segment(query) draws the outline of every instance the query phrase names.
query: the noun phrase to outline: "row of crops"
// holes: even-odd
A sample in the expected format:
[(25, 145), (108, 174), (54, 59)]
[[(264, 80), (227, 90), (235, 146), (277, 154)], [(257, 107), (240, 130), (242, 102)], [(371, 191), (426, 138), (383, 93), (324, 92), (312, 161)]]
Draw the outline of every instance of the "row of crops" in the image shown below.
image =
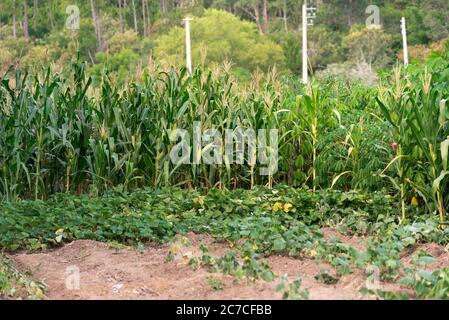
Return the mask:
[[(446, 178), (449, 142), (448, 80), (449, 68), (447, 57), (436, 57), (423, 67), (410, 66), (407, 70), (398, 68), (386, 75), (377, 88), (347, 83), (331, 79), (317, 81), (304, 88), (297, 80), (270, 73), (263, 77), (255, 77), (249, 85), (238, 84), (224, 69), (219, 73), (197, 69), (190, 78), (184, 70), (147, 73), (141, 82), (128, 84), (124, 87), (115, 84), (113, 77), (103, 76), (100, 86), (94, 85), (81, 62), (72, 62), (72, 78), (66, 79), (48, 69), (38, 74), (29, 74), (23, 71), (9, 71), (0, 82), (0, 199), (10, 201), (26, 198), (45, 199), (58, 192), (99, 194), (118, 185), (127, 190), (143, 187), (173, 187), (209, 189), (216, 187), (223, 189), (252, 188), (258, 185), (286, 184), (295, 187), (306, 187), (314, 190), (331, 188), (343, 190), (377, 191), (381, 189), (396, 197), (405, 220), (410, 203), (430, 213), (438, 213), (443, 221), (449, 202), (449, 195)], [(215, 128), (221, 132), (235, 128), (279, 129), (278, 170), (273, 176), (259, 175), (259, 164), (177, 165), (170, 162), (169, 155), (176, 142), (171, 137), (172, 129), (183, 128), (192, 132), (194, 122), (200, 122), (203, 130)]]
[[(449, 290), (449, 271), (436, 250), (422, 250), (430, 243), (448, 247), (449, 239), (449, 228), (438, 228), (438, 216), (421, 213), (407, 223), (398, 223), (396, 217), (399, 207), (395, 198), (381, 192), (364, 193), (321, 190), (315, 192), (283, 186), (265, 187), (257, 186), (252, 189), (219, 190), (214, 188), (206, 194), (197, 190), (176, 188), (144, 189), (128, 192), (115, 188), (98, 197), (83, 195), (59, 194), (46, 201), (26, 200), (14, 203), (0, 202), (0, 246), (8, 252), (16, 252), (22, 250), (37, 251), (55, 248), (78, 239), (90, 239), (107, 243), (114, 251), (131, 244), (139, 252), (144, 252), (150, 242), (152, 246), (171, 243), (170, 248), (166, 247), (165, 263), (171, 263), (180, 253), (181, 243), (189, 242), (186, 233), (207, 234), (228, 247), (227, 252), (217, 256), (204, 244), (199, 245), (199, 255), (194, 255), (184, 261), (194, 270), (201, 268), (208, 270), (213, 281), (206, 284), (214, 290), (225, 290), (218, 274), (226, 274), (236, 282), (249, 285), (257, 280), (279, 283), (285, 299), (307, 299), (306, 288), (300, 288), (300, 277), (292, 282), (274, 271), (264, 258), (274, 255), (280, 255), (297, 259), (308, 259), (328, 266), (315, 275), (315, 279), (325, 285), (334, 285), (350, 274), (362, 272), (371, 280), (376, 271), (380, 286), (376, 289), (364, 283), (359, 293), (377, 296), (383, 299), (447, 299)], [(0, 254), (0, 296), (11, 298), (45, 299), (45, 285), (20, 272), (10, 259)], [(332, 228), (342, 235), (364, 238), (362, 247), (355, 247), (335, 237), (326, 237), (322, 228)], [(400, 283), (403, 291), (391, 291), (383, 284)], [(439, 269), (426, 269), (436, 262)]]

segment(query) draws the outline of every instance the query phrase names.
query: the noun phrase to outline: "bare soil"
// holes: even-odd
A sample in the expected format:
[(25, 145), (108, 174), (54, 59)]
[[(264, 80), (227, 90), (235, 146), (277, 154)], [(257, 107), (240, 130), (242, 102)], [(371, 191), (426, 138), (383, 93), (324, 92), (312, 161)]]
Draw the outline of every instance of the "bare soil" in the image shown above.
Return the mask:
[[(192, 256), (200, 256), (199, 245), (204, 244), (208, 246), (213, 256), (223, 255), (229, 248), (226, 244), (216, 243), (210, 236), (189, 233), (186, 237), (178, 237), (173, 243), (162, 246), (148, 246), (142, 253), (131, 247), (118, 248), (109, 244), (86, 240), (75, 241), (55, 250), (39, 253), (19, 253), (11, 256), (20, 270), (32, 272), (32, 278), (47, 285), (46, 294), (49, 299), (227, 299), (281, 299), (283, 294), (274, 291), (280, 279), (276, 278), (273, 282), (258, 281), (254, 283), (243, 280), (239, 283), (235, 282), (233, 277), (219, 274), (212, 274), (204, 269), (194, 270), (187, 264)], [(343, 276), (335, 285), (327, 285), (316, 280), (314, 276), (325, 270), (331, 270), (330, 266), (310, 259), (298, 259), (281, 256), (272, 256), (266, 259), (274, 273), (279, 276), (287, 274), (291, 281), (300, 275), (302, 279), (302, 288), (309, 289), (311, 299), (368, 299), (373, 298), (360, 295), (359, 290), (366, 285), (367, 280), (363, 270), (355, 270), (351, 275)], [(443, 247), (431, 244), (420, 248), (434, 255), (437, 260), (433, 267), (449, 266), (449, 254)], [(334, 237), (359, 249), (363, 249), (366, 239), (354, 237), (346, 237), (339, 235), (334, 230), (325, 228), (324, 231), (327, 238)], [(74, 266), (80, 270), (80, 289), (70, 289), (66, 287), (67, 271)], [(210, 277), (223, 282), (223, 290), (213, 290), (210, 281)], [(382, 283), (382, 289), (394, 291), (404, 290), (399, 285)], [(170, 249), (177, 252), (172, 261), (166, 262), (166, 256)], [(411, 260), (414, 252), (408, 252), (403, 258), (405, 263)]]

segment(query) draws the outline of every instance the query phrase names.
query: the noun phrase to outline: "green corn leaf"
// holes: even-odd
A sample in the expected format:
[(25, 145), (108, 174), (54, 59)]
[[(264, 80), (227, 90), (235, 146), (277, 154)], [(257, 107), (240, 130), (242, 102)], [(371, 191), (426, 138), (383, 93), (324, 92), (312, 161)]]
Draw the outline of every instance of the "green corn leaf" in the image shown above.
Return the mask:
[(443, 170), (446, 171), (447, 169), (448, 158), (449, 144), (449, 138), (441, 143), (441, 154), (443, 165)]
[(351, 171), (346, 171), (344, 172), (343, 172), (338, 175), (334, 178), (332, 182), (331, 189), (333, 189), (333, 188), (338, 181), (341, 177), (347, 174), (354, 173)]
[(441, 127), (445, 124), (446, 120), (446, 104), (447, 100), (444, 99), (440, 101), (440, 105), (439, 120), (440, 127)]
[(376, 99), (376, 100), (383, 114), (390, 124), (391, 124), (396, 127), (396, 125), (393, 121), (390, 115), (390, 113), (388, 109), (386, 107), (380, 100), (377, 96)]
[(445, 177), (449, 174), (449, 171), (442, 171), (439, 177), (433, 181), (432, 188), (435, 193), (439, 191), (441, 183)]

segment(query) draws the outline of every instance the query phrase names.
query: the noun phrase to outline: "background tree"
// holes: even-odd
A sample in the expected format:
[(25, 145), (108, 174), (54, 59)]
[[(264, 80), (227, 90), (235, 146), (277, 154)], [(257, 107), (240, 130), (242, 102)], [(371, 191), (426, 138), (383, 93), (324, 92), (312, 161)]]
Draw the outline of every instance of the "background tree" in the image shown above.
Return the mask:
[(386, 67), (392, 60), (390, 47), (392, 41), (392, 37), (386, 33), (382, 28), (374, 29), (370, 29), (359, 26), (355, 26), (349, 35), (344, 38), (344, 43), (348, 51), (348, 58), (356, 63), (366, 63), (371, 69), (373, 66), (380, 67)]
[[(25, 58), (32, 46), (40, 46), (34, 52), (42, 52), (43, 47), (51, 51), (56, 63), (63, 63), (79, 55), (91, 64), (105, 65), (103, 60), (98, 62), (96, 52), (103, 52), (107, 55), (113, 55), (109, 47), (112, 37), (132, 31), (138, 35), (138, 49), (131, 49), (135, 54), (146, 55), (138, 57), (140, 62), (154, 58), (153, 50), (156, 43), (165, 43), (159, 40), (182, 26), (182, 20), (186, 15), (194, 16), (196, 21), (204, 17), (208, 9), (218, 9), (223, 10), (251, 24), (256, 31), (265, 37), (256, 38), (256, 46), (265, 48), (267, 42), (282, 48), (283, 71), (301, 74), (301, 48), (302, 0), (91, 0), (87, 1), (75, 0), (2, 0), (0, 14), (0, 52), (9, 64), (22, 65), (34, 60)], [(315, 71), (324, 70), (331, 64), (341, 64), (354, 59), (369, 60), (373, 51), (364, 52), (365, 49), (374, 50), (365, 35), (366, 6), (374, 4), (372, 0), (316, 0), (318, 10), (315, 25), (309, 29), (310, 60)], [(405, 16), (407, 20), (410, 46), (418, 49), (410, 52), (412, 59), (428, 55), (427, 51), (438, 47), (449, 35), (449, 2), (445, 0), (376, 0), (375, 4), (379, 6), (384, 37), (382, 46), (389, 59), (375, 59), (372, 65), (374, 69), (383, 67), (396, 60), (402, 49), (402, 39), (399, 26), (401, 17)], [(67, 6), (75, 4), (79, 7), (81, 16), (80, 30), (73, 32), (65, 28)], [(236, 63), (243, 73), (248, 74), (254, 70), (254, 65), (265, 66), (265, 54), (261, 54), (262, 61), (257, 64), (253, 61), (248, 65)], [(201, 49), (209, 60), (217, 50), (213, 42), (207, 45), (207, 53)], [(229, 57), (229, 50), (225, 47), (221, 57)], [(182, 51), (183, 38), (179, 37), (177, 45)], [(221, 60), (218, 52), (211, 61)], [(380, 40), (377, 32), (372, 43)], [(241, 51), (236, 41), (235, 50)], [(357, 37), (361, 37), (361, 42), (357, 44)], [(228, 33), (235, 33), (230, 27)], [(232, 61), (238, 61), (234, 55)], [(29, 42), (22, 46), (24, 40)]]
[[(263, 35), (258, 34), (256, 26), (249, 22), (243, 21), (229, 13), (223, 11), (213, 10), (207, 10), (203, 17), (195, 19), (191, 27), (191, 34), (193, 46), (192, 55), (194, 62), (198, 63), (204, 61), (206, 66), (210, 66), (225, 61), (229, 61), (233, 63), (236, 70), (247, 74), (259, 68), (266, 71), (271, 66), (276, 65), (282, 69), (285, 65), (285, 59), (282, 48), (267, 37)], [(164, 59), (171, 64), (180, 65), (184, 65), (185, 57), (183, 42), (185, 32), (183, 28), (177, 27), (170, 31), (167, 35), (160, 37), (157, 42), (156, 53), (156, 58), (160, 59)]]

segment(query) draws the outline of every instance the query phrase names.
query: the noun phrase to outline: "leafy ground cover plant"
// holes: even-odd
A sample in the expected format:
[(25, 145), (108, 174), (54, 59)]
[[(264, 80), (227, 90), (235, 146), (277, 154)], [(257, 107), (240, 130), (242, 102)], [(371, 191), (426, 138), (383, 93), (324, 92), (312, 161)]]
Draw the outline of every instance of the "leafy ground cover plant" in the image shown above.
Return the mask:
[(281, 297), (285, 300), (308, 300), (309, 296), (309, 292), (308, 289), (301, 289), (302, 281), (303, 280), (299, 277), (294, 280), (295, 281), (289, 282), (288, 277), (284, 275), (281, 282), (277, 285), (276, 289), (277, 293), (283, 291), (283, 296)]
[[(323, 236), (320, 226), (346, 225), (341, 228), (351, 232), (359, 232), (351, 217), (363, 215), (366, 226), (362, 228), (363, 232), (377, 232), (382, 225), (378, 212), (384, 212), (386, 217), (394, 215), (394, 199), (385, 196), (371, 197), (355, 192), (345, 193), (338, 191), (321, 191), (313, 193), (303, 189), (296, 189), (280, 186), (274, 189), (258, 188), (251, 190), (213, 191), (203, 194), (193, 190), (181, 189), (140, 190), (133, 193), (117, 189), (109, 192), (100, 197), (87, 195), (77, 196), (66, 194), (59, 194), (46, 201), (26, 201), (0, 204), (0, 244), (8, 250), (16, 250), (21, 248), (38, 249), (54, 246), (76, 239), (92, 239), (100, 241), (115, 241), (135, 245), (150, 241), (165, 242), (177, 234), (192, 231), (211, 234), (220, 241), (236, 243), (243, 238), (258, 246), (257, 252), (264, 254), (279, 254), (300, 255), (304, 249), (313, 247)], [(418, 228), (415, 235), (434, 240), (437, 235), (445, 234), (444, 230), (420, 233)], [(272, 210), (280, 206), (282, 210)], [(415, 229), (421, 225), (415, 224)]]
[[(364, 270), (369, 266), (377, 266), (382, 281), (398, 281), (405, 270), (401, 262), (401, 254), (419, 244), (431, 242), (447, 245), (449, 241), (449, 230), (440, 227), (436, 216), (419, 213), (414, 221), (399, 223), (396, 213), (400, 211), (396, 199), (383, 192), (368, 194), (354, 191), (320, 190), (313, 192), (305, 188), (293, 188), (279, 185), (272, 188), (256, 187), (251, 190), (240, 189), (230, 190), (213, 189), (208, 192), (176, 188), (146, 189), (130, 192), (119, 188), (106, 192), (102, 196), (58, 194), (45, 201), (39, 200), (28, 200), (0, 203), (0, 245), (8, 251), (23, 249), (36, 250), (59, 246), (74, 239), (90, 239), (112, 243), (116, 247), (121, 244), (143, 248), (147, 242), (165, 242), (190, 231), (210, 234), (217, 240), (230, 244), (234, 248), (221, 257), (212, 257), (204, 247), (202, 256), (192, 260), (192, 266), (204, 266), (213, 271), (232, 275), (237, 279), (268, 280), (276, 278), (268, 266), (263, 262), (263, 258), (270, 255), (287, 255), (298, 258), (307, 257), (328, 263), (333, 270), (330, 277), (321, 274), (320, 281), (327, 283), (334, 281), (356, 269)], [(369, 237), (365, 250), (358, 250), (335, 239), (325, 239), (321, 227), (335, 227), (347, 236), (356, 234)], [(168, 261), (175, 257), (167, 256)]]
[(432, 272), (428, 271), (419, 271), (406, 277), (401, 280), (401, 283), (406, 286), (413, 289), (415, 293), (415, 298), (420, 299), (449, 299), (449, 268), (442, 268), (444, 269), (439, 269)]
[(30, 277), (18, 271), (11, 260), (0, 254), (0, 298), (11, 299), (23, 299), (36, 300), (45, 299), (45, 286), (41, 283), (30, 280)]
[(210, 255), (207, 247), (203, 246), (200, 247), (202, 254), (200, 257), (194, 257), (189, 260), (189, 264), (192, 268), (196, 269), (200, 267), (207, 267), (211, 272), (227, 274), (235, 277), (236, 281), (246, 279), (253, 282), (259, 279), (270, 282), (274, 280), (274, 275), (269, 266), (265, 261), (260, 261), (260, 256), (251, 249), (249, 249), (250, 245), (247, 244), (246, 249), (242, 249), (239, 254), (233, 250), (228, 251), (221, 257), (215, 257)]
[(449, 299), (449, 271), (447, 267), (442, 269), (437, 269), (432, 271), (422, 270), (408, 269), (405, 276), (398, 281), (410, 291), (408, 293), (402, 292), (394, 292), (382, 290), (370, 290), (362, 287), (361, 293), (375, 295), (382, 299), (389, 300), (408, 300), (412, 299), (429, 300), (445, 300)]
[[(90, 239), (107, 242), (117, 248), (128, 244), (142, 249), (147, 242), (165, 242), (190, 231), (210, 234), (218, 241), (226, 242), (233, 248), (221, 257), (212, 256), (206, 247), (200, 247), (202, 255), (191, 260), (192, 267), (205, 267), (212, 271), (232, 275), (235, 279), (264, 280), (271, 281), (276, 277), (262, 258), (272, 255), (287, 255), (297, 258), (305, 257), (328, 263), (332, 271), (319, 275), (319, 281), (330, 283), (358, 269), (365, 270), (369, 266), (377, 267), (382, 281), (398, 281), (404, 272), (400, 254), (420, 244), (431, 242), (445, 245), (449, 244), (449, 229), (439, 228), (438, 218), (433, 215), (420, 214), (416, 220), (406, 223), (397, 221), (394, 212), (399, 210), (394, 198), (379, 194), (370, 196), (358, 192), (324, 191), (311, 192), (307, 190), (278, 186), (272, 189), (259, 187), (252, 190), (225, 190), (202, 193), (193, 190), (172, 188), (131, 192), (120, 190), (112, 190), (101, 196), (59, 194), (46, 201), (24, 201), (0, 204), (0, 245), (8, 251), (23, 249), (36, 250), (59, 246), (74, 239)], [(321, 227), (338, 226), (345, 235), (360, 234), (368, 237), (365, 250), (358, 250), (334, 238), (325, 240)], [(174, 253), (168, 253), (166, 261), (174, 260)], [(353, 217), (358, 217), (364, 224), (355, 223)]]

